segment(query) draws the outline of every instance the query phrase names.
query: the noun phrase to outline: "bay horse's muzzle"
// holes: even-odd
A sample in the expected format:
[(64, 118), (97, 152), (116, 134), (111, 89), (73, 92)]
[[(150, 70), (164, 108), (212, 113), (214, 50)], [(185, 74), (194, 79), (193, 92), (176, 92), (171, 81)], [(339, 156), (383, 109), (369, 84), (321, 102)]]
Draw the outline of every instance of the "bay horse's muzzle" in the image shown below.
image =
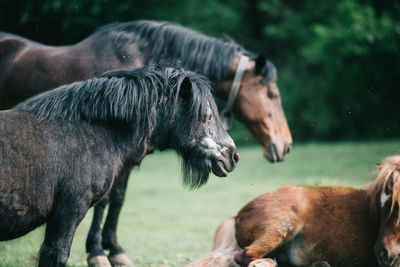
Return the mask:
[(267, 146), (264, 151), (264, 155), (269, 161), (273, 163), (276, 162), (284, 161), (291, 150), (291, 143), (283, 144), (285, 143), (276, 143), (270, 142)]

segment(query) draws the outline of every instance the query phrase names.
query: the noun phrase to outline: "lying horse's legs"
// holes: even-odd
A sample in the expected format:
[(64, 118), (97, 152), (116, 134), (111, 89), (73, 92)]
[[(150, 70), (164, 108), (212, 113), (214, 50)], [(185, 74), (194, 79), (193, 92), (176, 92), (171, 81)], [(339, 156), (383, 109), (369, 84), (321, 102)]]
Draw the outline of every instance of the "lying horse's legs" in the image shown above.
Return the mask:
[[(241, 251), (236, 254), (234, 258), (236, 263), (242, 266), (246, 267), (252, 262), (263, 258), (275, 249), (286, 241), (292, 239), (297, 231), (297, 225), (291, 222), (283, 224), (279, 218), (275, 220), (280, 223), (276, 223), (272, 218), (270, 221), (264, 221), (267, 229), (254, 240), (250, 245), (246, 247)], [(289, 225), (292, 227), (282, 227), (282, 225)], [(260, 265), (263, 266), (270, 266), (268, 265)]]
[(60, 205), (54, 207), (54, 212), (47, 221), (45, 237), (40, 252), (39, 267), (64, 267), (68, 260), (72, 241), (76, 230), (79, 224), (85, 215), (89, 207), (89, 205), (83, 201), (81, 203), (77, 202)]
[(261, 259), (263, 259), (265, 255), (266, 255), (272, 251), (281, 244), (281, 243), (280, 239), (277, 243), (270, 242), (268, 241), (273, 241), (275, 240), (271, 240), (262, 238), (263, 239), (258, 239), (254, 241), (251, 245), (247, 247), (243, 250), (237, 253), (234, 258), (236, 263), (237, 263), (241, 266), (246, 267), (252, 262)]
[(104, 225), (102, 236), (103, 238), (102, 244), (104, 249), (110, 250), (109, 259), (112, 265), (119, 265), (134, 266), (133, 262), (131, 261), (117, 241), (117, 234), (116, 234), (119, 215), (124, 201), (127, 184), (130, 172), (130, 169), (126, 169), (113, 187), (110, 196), (109, 204), (109, 208), (105, 224)]
[(108, 202), (109, 197), (107, 194), (107, 197), (103, 198), (100, 202), (95, 205), (94, 209), (94, 213), (91, 226), (86, 243), (86, 250), (88, 254), (88, 265), (95, 267), (110, 267), (111, 265), (108, 259), (103, 250), (102, 244), (101, 227), (102, 220), (105, 208)]
[(251, 263), (247, 266), (250, 267), (275, 267), (277, 266), (274, 260), (273, 260), (269, 258), (264, 258), (266, 259), (260, 259), (250, 262)]

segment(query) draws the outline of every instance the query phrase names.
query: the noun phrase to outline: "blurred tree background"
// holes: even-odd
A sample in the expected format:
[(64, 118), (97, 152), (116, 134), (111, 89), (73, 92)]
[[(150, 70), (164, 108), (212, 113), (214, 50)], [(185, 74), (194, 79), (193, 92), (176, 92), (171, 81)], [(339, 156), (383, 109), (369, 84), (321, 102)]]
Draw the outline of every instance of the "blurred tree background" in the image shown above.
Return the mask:
[[(98, 27), (111, 22), (120, 22), (141, 19), (149, 19), (173, 21), (217, 37), (227, 34), (250, 51), (265, 52), (278, 68), (280, 88), (285, 112), (295, 140), (323, 140), (400, 138), (400, 1), (388, 0), (340, 0), (330, 1), (308, 0), (186, 0), (119, 0), (41, 0), (0, 0), (0, 31), (12, 32), (43, 43), (55, 45), (72, 44), (86, 37)], [(237, 126), (233, 133), (239, 140), (248, 134), (241, 126)]]

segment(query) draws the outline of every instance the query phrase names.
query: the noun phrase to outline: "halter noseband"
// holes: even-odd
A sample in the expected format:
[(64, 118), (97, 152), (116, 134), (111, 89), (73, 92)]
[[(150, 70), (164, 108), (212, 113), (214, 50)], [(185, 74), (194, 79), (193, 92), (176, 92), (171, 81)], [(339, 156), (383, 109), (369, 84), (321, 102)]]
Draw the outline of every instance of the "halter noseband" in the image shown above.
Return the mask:
[(249, 60), (249, 57), (242, 55), (241, 54), (239, 61), (231, 87), (228, 99), (225, 107), (222, 111), (221, 113), (223, 126), (224, 126), (225, 130), (229, 130), (232, 128), (233, 122), (233, 108), (242, 80), (242, 79), (244, 72)]

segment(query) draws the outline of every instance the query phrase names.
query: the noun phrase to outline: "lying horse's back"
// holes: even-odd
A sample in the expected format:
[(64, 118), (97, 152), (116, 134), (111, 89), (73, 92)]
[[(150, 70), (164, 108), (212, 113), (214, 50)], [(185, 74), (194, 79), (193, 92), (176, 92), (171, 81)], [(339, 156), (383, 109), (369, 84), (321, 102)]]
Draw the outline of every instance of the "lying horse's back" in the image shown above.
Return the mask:
[[(374, 260), (373, 246), (376, 239), (377, 230), (370, 212), (370, 201), (365, 190), (348, 187), (336, 186), (316, 187), (294, 186), (286, 186), (259, 196), (244, 206), (239, 212), (235, 219), (236, 223), (236, 236), (239, 246), (246, 249), (244, 253), (276, 258), (278, 262), (290, 263), (296, 266), (306, 266), (318, 261), (326, 261), (333, 266), (373, 266)], [(247, 261), (247, 255), (239, 254), (235, 257), (237, 262)]]

